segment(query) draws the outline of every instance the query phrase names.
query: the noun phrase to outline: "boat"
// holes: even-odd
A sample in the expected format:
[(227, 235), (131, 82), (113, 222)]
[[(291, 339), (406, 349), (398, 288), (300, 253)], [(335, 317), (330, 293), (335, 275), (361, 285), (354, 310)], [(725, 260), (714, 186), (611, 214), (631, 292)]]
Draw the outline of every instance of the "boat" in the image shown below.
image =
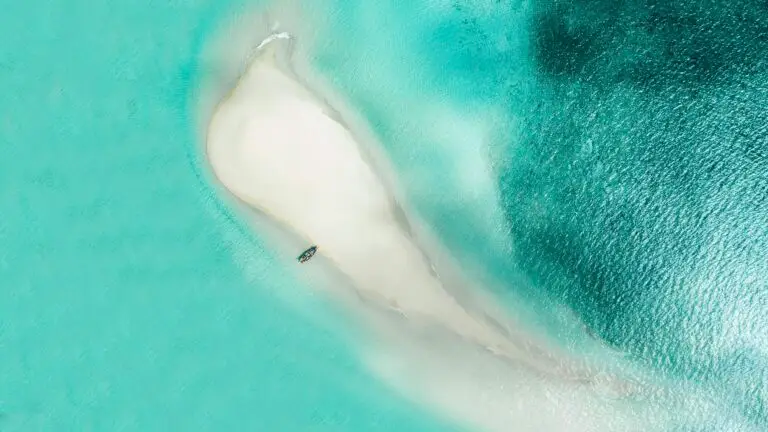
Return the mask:
[(317, 246), (316, 245), (312, 245), (311, 247), (307, 249), (300, 255), (299, 255), (297, 259), (299, 263), (304, 263), (311, 259), (315, 254), (317, 250)]

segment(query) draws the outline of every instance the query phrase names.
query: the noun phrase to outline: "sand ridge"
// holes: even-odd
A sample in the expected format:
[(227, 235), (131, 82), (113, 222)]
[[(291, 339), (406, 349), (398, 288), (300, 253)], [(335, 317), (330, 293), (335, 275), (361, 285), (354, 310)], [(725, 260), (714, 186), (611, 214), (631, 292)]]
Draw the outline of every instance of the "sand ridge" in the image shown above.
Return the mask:
[(360, 145), (339, 117), (338, 113), (326, 106), (285, 71), (291, 38), (285, 33), (278, 33), (261, 43), (250, 67), (227, 99), (220, 104), (209, 126), (207, 144), (208, 159), (216, 176), (228, 190), (249, 205), (281, 221), (309, 244), (319, 245), (318, 254), (333, 262), (337, 268), (349, 278), (362, 297), (382, 299), (385, 304), (405, 316), (427, 319), (464, 338), (510, 360), (522, 362), (535, 371), (581, 382), (589, 382), (591, 378), (586, 370), (568, 365), (529, 343), (521, 344), (510, 339), (493, 320), (473, 316), (446, 290), (424, 252), (411, 236), (407, 218), (361, 150)]

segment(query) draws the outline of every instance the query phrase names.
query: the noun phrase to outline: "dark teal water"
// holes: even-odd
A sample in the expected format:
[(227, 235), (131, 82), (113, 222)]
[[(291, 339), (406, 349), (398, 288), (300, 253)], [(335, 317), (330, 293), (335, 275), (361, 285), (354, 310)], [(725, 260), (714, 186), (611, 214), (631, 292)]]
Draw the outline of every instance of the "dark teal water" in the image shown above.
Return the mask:
[(532, 56), (541, 90), (525, 111), (513, 111), (524, 118), (523, 138), (512, 151), (508, 167), (500, 181), (514, 242), (521, 251), (513, 263), (543, 288), (569, 304), (607, 341), (668, 373), (716, 388), (734, 409), (762, 427), (768, 427), (768, 172), (768, 7), (765, 2), (574, 2), (543, 3), (533, 14), (531, 32)]

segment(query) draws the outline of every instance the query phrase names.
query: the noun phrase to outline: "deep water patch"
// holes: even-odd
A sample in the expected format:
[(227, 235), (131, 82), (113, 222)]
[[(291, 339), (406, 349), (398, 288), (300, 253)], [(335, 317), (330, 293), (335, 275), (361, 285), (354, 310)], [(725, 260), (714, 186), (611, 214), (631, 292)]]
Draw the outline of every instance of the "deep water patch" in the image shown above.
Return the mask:
[(763, 0), (738, 0), (734, 2), (651, 0), (619, 1), (566, 0), (549, 2), (537, 2), (538, 7), (533, 19), (532, 43), (540, 72), (546, 75), (603, 85), (622, 83), (657, 89), (675, 85), (699, 87), (733, 79), (736, 76), (749, 76), (759, 74), (765, 70), (768, 51), (768, 7)]
[(516, 251), (515, 264), (538, 286), (571, 305), (604, 339), (668, 374), (715, 388), (727, 388), (717, 396), (735, 412), (722, 416), (743, 416), (756, 427), (768, 424), (765, 402), (768, 349), (768, 277), (768, 142), (768, 77), (765, 73), (768, 27), (768, 10), (764, 2), (715, 3), (570, 1), (541, 3), (532, 18), (531, 42), (539, 89), (536, 102), (510, 107), (511, 115), (520, 120), (522, 140), (509, 145), (509, 164), (500, 181)]

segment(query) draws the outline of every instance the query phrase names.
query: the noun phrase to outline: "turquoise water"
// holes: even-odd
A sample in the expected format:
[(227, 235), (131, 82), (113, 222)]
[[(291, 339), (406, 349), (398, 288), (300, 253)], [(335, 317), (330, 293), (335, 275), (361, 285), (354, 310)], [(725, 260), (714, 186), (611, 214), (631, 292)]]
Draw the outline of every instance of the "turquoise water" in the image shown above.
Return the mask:
[[(40, 2), (6, 3), (0, 16), (0, 80), (4, 89), (0, 110), (0, 421), (1, 431), (120, 430), (134, 431), (205, 430), (339, 431), (448, 430), (368, 376), (339, 335), (286, 307), (271, 292), (297, 289), (298, 282), (275, 264), (268, 251), (222, 211), (210, 186), (198, 177), (196, 128), (188, 102), (199, 42), (213, 35), (216, 23), (239, 6), (222, 2)], [(235, 242), (251, 251), (252, 277), (246, 278), (232, 252)]]
[[(368, 120), (396, 165), (413, 204), (464, 262), (497, 280), (496, 293), (529, 323), (576, 352), (586, 349), (581, 322), (595, 335), (676, 385), (691, 384), (693, 396), (711, 400), (715, 410), (694, 405), (679, 413), (674, 431), (765, 430), (768, 425), (768, 260), (767, 52), (768, 12), (762, 2), (573, 1), (557, 2), (364, 2), (306, 2), (316, 44), (310, 51), (313, 63)], [(447, 424), (396, 394), (368, 374), (354, 355), (355, 342), (331, 307), (305, 295), (309, 292), (232, 212), (207, 179), (201, 159), (194, 108), (201, 48), (244, 3), (203, 1), (146, 4), (34, 1), (4, 5), (0, 21), (0, 80), (5, 89), (0, 112), (0, 430), (383, 430), (451, 430)], [(303, 300), (312, 313), (302, 313), (284, 303), (286, 294)]]

